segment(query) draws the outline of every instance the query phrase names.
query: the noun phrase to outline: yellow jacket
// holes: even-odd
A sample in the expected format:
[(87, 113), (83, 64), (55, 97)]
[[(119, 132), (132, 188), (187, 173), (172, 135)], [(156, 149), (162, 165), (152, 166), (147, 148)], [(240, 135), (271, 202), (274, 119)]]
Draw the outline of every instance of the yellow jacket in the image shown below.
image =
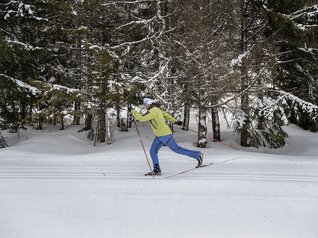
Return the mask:
[(149, 121), (150, 122), (153, 133), (158, 137), (167, 135), (172, 134), (172, 132), (168, 125), (166, 124), (165, 119), (166, 119), (174, 123), (176, 122), (176, 119), (166, 112), (165, 112), (161, 110), (157, 107), (153, 107), (143, 116), (135, 110), (131, 110), (132, 115), (138, 120), (142, 122), (143, 122)]

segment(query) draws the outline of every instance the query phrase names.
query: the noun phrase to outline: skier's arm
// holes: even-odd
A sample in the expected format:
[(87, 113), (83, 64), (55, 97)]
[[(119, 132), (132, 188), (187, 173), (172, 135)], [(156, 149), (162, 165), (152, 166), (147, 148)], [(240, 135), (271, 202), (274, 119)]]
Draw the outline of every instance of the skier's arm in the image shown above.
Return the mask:
[(151, 111), (147, 114), (143, 116), (138, 112), (136, 110), (132, 110), (131, 112), (134, 117), (135, 118), (141, 122), (144, 122), (152, 120), (155, 116), (155, 113), (152, 111)]
[(163, 112), (163, 114), (164, 118), (172, 122), (172, 123), (176, 123), (177, 120), (172, 116), (166, 112)]

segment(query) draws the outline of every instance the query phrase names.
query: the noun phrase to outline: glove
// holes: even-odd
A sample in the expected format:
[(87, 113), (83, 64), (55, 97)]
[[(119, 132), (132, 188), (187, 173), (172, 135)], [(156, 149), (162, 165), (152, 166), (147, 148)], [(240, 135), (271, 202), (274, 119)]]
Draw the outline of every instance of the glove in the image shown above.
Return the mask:
[(179, 126), (183, 126), (183, 122), (181, 121), (176, 121), (175, 124), (177, 124)]
[(139, 113), (134, 109), (131, 110), (131, 114), (132, 114), (135, 119), (137, 117), (135, 116)]

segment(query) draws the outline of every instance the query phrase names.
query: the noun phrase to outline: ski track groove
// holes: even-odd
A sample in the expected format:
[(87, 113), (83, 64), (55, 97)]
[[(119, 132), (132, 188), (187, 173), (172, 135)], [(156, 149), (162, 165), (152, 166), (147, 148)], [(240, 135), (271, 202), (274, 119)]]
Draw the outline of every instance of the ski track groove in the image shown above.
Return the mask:
[[(165, 173), (161, 176), (149, 177), (142, 175), (137, 175), (138, 172), (134, 173), (117, 173), (95, 172), (81, 172), (67, 171), (63, 172), (59, 171), (34, 171), (33, 170), (20, 172), (18, 171), (0, 171), (0, 179), (108, 179), (106, 180), (115, 179), (123, 179), (121, 180), (130, 179), (166, 179), (170, 176), (175, 174), (173, 173)], [(237, 174), (229, 172), (230, 173), (223, 173), (210, 171), (201, 173), (199, 172), (193, 172), (187, 173), (173, 177), (167, 179), (175, 179), (210, 180), (252, 180), (281, 181), (310, 182), (318, 182), (318, 174), (310, 174), (306, 175), (298, 174), (288, 174), (256, 173), (246, 173)]]

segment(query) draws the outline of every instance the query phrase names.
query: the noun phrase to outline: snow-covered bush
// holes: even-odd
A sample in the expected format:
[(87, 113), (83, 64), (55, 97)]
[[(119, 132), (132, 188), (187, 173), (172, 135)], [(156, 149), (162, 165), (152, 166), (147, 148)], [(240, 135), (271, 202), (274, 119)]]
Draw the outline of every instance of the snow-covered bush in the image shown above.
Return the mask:
[(290, 93), (282, 91), (278, 91), (280, 92), (276, 92), (279, 94), (278, 104), (279, 102), (284, 108), (289, 121), (290, 122), (296, 124), (305, 129), (311, 129), (312, 132), (317, 132), (318, 120), (318, 106), (313, 104), (309, 102), (307, 102), (295, 96)]
[(241, 111), (238, 112), (236, 116), (236, 130), (240, 132), (243, 127), (247, 128), (248, 136), (248, 145), (254, 147), (265, 146), (263, 147), (277, 148), (281, 147), (285, 145), (285, 139), (288, 135), (282, 128), (282, 126), (288, 123), (285, 113), (284, 109), (277, 104), (275, 102), (272, 98), (268, 97), (264, 97), (263, 100), (257, 99), (255, 106), (250, 108), (250, 116), (248, 117)]
[(0, 74), (0, 80), (1, 84), (0, 91), (0, 128), (4, 130), (7, 129), (14, 133), (21, 129), (25, 129), (26, 117), (29, 109), (29, 105), (32, 104), (32, 99), (35, 93), (32, 87), (18, 80), (3, 74)]
[(240, 132), (243, 127), (247, 128), (248, 134), (248, 145), (256, 147), (261, 146), (265, 146), (273, 148), (278, 148), (285, 145), (285, 139), (289, 135), (281, 128), (288, 123), (294, 123), (299, 125), (308, 130), (312, 125), (317, 126), (318, 122), (318, 107), (311, 103), (305, 101), (289, 93), (282, 91), (273, 91), (269, 96), (265, 96), (261, 99), (256, 99), (254, 104), (250, 108), (249, 117), (241, 111), (237, 111), (235, 115), (235, 124), (236, 130)]
[(4, 137), (3, 138), (1, 131), (0, 133), (0, 148), (3, 148), (8, 146), (6, 141)]

